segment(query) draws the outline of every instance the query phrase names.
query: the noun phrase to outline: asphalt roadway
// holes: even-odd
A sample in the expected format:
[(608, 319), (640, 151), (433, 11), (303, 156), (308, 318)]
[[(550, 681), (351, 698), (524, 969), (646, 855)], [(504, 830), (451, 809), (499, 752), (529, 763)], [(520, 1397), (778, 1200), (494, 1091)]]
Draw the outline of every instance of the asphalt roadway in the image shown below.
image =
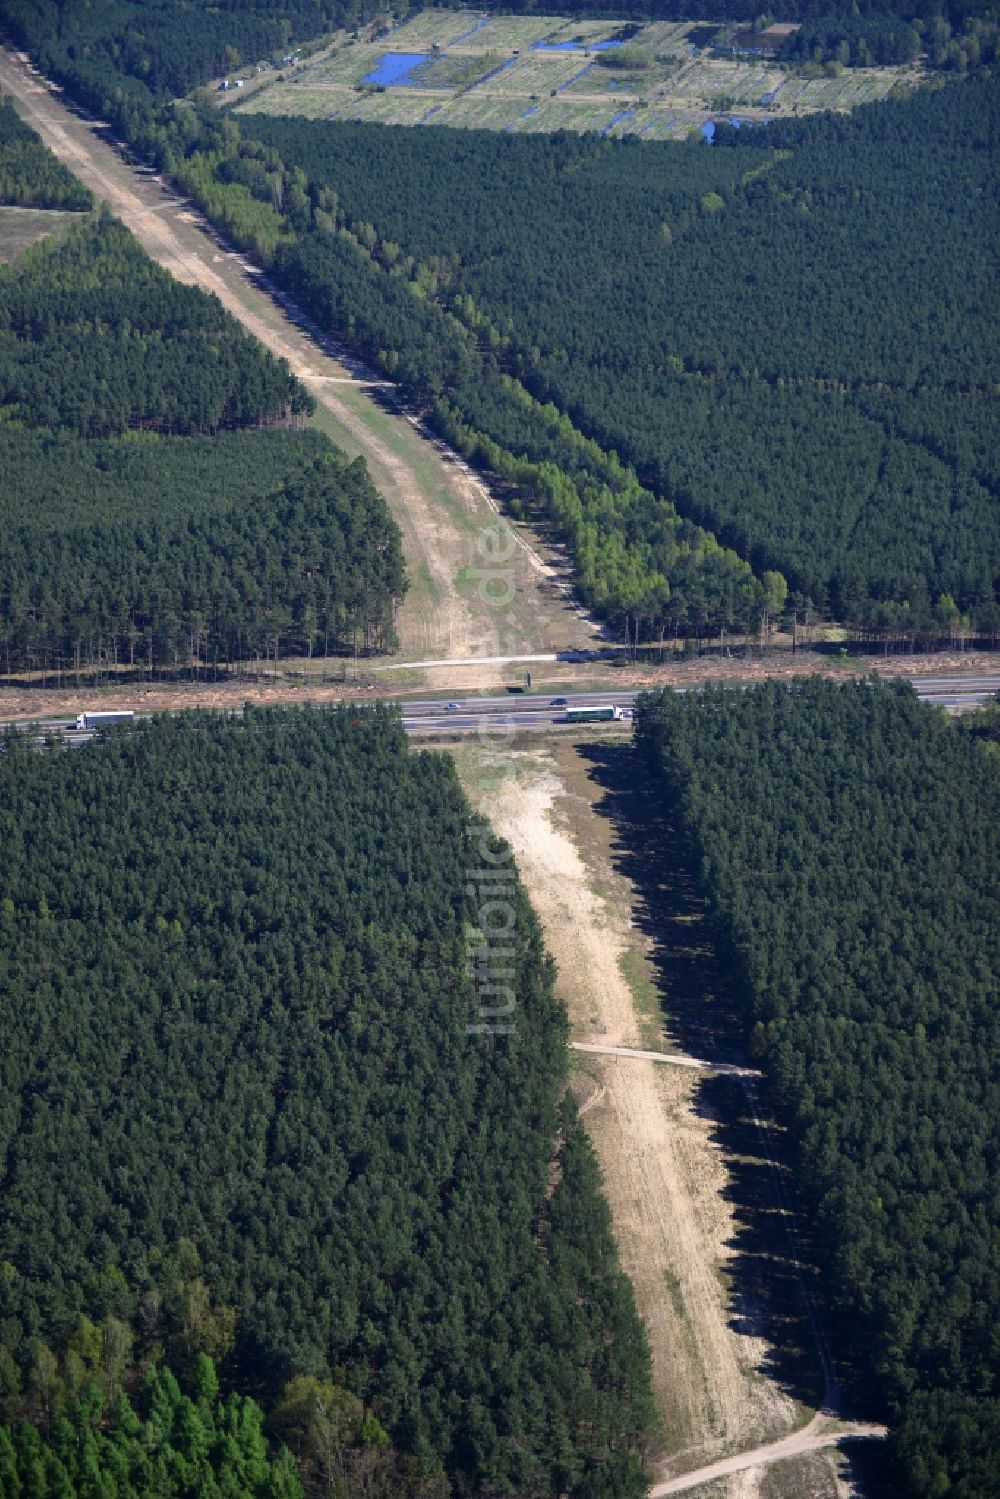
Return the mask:
[[(377, 699), (396, 703), (401, 709), (404, 729), (413, 736), (478, 734), (485, 740), (501, 744), (521, 730), (551, 732), (572, 726), (566, 719), (567, 708), (616, 706), (630, 715), (641, 690), (613, 689), (560, 694), (516, 692), (497, 696), (468, 695), (455, 699)], [(953, 712), (980, 706), (1000, 691), (1000, 673), (933, 677), (911, 680), (919, 699)], [(57, 718), (42, 720), (9, 720), (0, 722), (0, 730), (11, 727), (35, 731), (39, 740), (54, 736), (67, 744), (80, 744), (94, 737), (99, 730), (76, 730), (75, 719)]]

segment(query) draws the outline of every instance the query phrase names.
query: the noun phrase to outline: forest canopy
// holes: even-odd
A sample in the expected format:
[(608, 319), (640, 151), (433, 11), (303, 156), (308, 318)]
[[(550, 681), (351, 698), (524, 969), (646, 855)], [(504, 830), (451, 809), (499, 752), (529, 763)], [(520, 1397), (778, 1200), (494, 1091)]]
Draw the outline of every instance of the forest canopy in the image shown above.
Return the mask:
[[(942, 596), (984, 628), (996, 628), (1000, 543), (997, 469), (995, 222), (990, 210), (1000, 83), (986, 78), (860, 109), (850, 116), (776, 122), (753, 132), (716, 130), (722, 149), (631, 141), (593, 141), (240, 116), (241, 126), (306, 174), (314, 191), (332, 193), (341, 219), (379, 265), (383, 298), (398, 303), (407, 282), (469, 328), (533, 397), (569, 416), (580, 431), (633, 467), (642, 485), (763, 571), (780, 570), (795, 596), (848, 622), (905, 627), (931, 624)], [(438, 378), (465, 421), (493, 439), (510, 427), (509, 402), (489, 381), (471, 381), (457, 363)], [(320, 254), (305, 237), (276, 261), (298, 285), (295, 266)], [(519, 434), (499, 440), (531, 458), (541, 451), (522, 411)], [(648, 567), (658, 565), (657, 534), (640, 506), (633, 535), (649, 542)], [(421, 356), (410, 339), (398, 359), (404, 385)], [(324, 272), (332, 302), (343, 296), (333, 264)], [(614, 523), (610, 504), (596, 521), (598, 534)]]
[[(990, 208), (1000, 86), (994, 78), (833, 115), (738, 132), (720, 123), (714, 139), (731, 150), (641, 141), (527, 137), (238, 116), (150, 92), (120, 45), (122, 19), (87, 20), (116, 38), (95, 62), (67, 52), (50, 9), (22, 0), (17, 23), (39, 61), (176, 181), (235, 242), (259, 258), (303, 306), (393, 379), (450, 442), (518, 487), (524, 506), (550, 520), (573, 552), (582, 597), (638, 635), (756, 629), (766, 608), (764, 574), (781, 574), (792, 609), (814, 609), (867, 631), (936, 632), (964, 622), (985, 633), (1000, 627), (996, 400), (995, 235)], [(941, 19), (914, 16), (936, 49), (982, 7), (955, 6)], [(867, 28), (907, 11), (883, 4), (862, 11)], [(847, 15), (850, 7), (824, 5), (807, 19)]]
[(31, 1422), (21, 1420), (16, 1428), (0, 1425), (0, 1493), (7, 1499), (90, 1499), (140, 1499), (154, 1493), (158, 1499), (182, 1499), (196, 1494), (207, 1499), (304, 1499), (296, 1465), (286, 1449), (271, 1446), (263, 1429), (263, 1413), (252, 1399), (232, 1393), (220, 1399), (218, 1381), (210, 1359), (200, 1356), (184, 1391), (168, 1368), (149, 1368), (133, 1403), (121, 1388), (120, 1372), (97, 1379), (89, 1369), (75, 1397), (63, 1403), (45, 1438)]
[(10, 100), (0, 96), (0, 203), (26, 207), (79, 210), (92, 208), (92, 195), (43, 145), (36, 133), (22, 121)]
[(749, 1047), (764, 1067), (768, 1091), (797, 1148), (797, 1184), (808, 1207), (827, 1300), (854, 1383), (870, 1408), (882, 1405), (893, 1422), (894, 1471), (909, 1499), (992, 1493), (1000, 1468), (998, 1169), (995, 1122), (1000, 1094), (1000, 939), (996, 919), (1000, 760), (937, 709), (920, 705), (910, 688), (868, 681), (842, 686), (816, 679), (790, 686), (645, 695), (639, 702), (635, 741), (663, 801), (675, 810), (695, 850), (719, 945), (744, 996)]
[(8, 673), (26, 668), (59, 673), (96, 665), (204, 666), (290, 652), (327, 655), (358, 644), (375, 650), (393, 645), (395, 608), (406, 587), (399, 533), (361, 460), (349, 464), (320, 434), (294, 429), (312, 407), (311, 395), (211, 297), (177, 282), (150, 260), (120, 223), (103, 213), (54, 244), (43, 242), (0, 273), (0, 516), (0, 660)]
[[(205, 1352), (274, 1400), (292, 1377), (338, 1380), (430, 1476), (443, 1468), (459, 1493), (640, 1499), (650, 1414), (648, 1356), (629, 1285), (619, 1268), (595, 1161), (565, 1095), (566, 1025), (537, 923), (505, 850), (467, 808), (448, 758), (408, 751), (399, 718), (385, 709), (332, 711), (245, 712), (242, 723), (202, 714), (155, 721), (68, 754), (36, 752), (9, 737), (0, 756), (0, 986), (0, 1159), (5, 1161), (0, 1249), (0, 1343), (27, 1383), (42, 1343), (58, 1358), (85, 1319), (124, 1324), (141, 1359), (155, 1342), (183, 1363)], [(512, 909), (509, 1029), (482, 1034), (481, 952), (489, 919), (473, 882), (487, 857)]]

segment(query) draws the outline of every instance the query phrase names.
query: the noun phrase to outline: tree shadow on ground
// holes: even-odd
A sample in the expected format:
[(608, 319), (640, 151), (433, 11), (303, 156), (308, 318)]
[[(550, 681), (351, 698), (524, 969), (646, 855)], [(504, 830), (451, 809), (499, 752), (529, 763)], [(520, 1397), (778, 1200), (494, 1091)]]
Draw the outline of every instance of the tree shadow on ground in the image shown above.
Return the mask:
[[(713, 1142), (720, 1148), (729, 1179), (724, 1194), (734, 1209), (735, 1231), (729, 1242), (728, 1282), (730, 1326), (739, 1334), (764, 1338), (768, 1350), (757, 1366), (760, 1375), (773, 1379), (791, 1397), (813, 1407), (822, 1404), (825, 1392), (824, 1371), (811, 1318), (817, 1280), (803, 1215), (795, 1201), (788, 1140), (780, 1126), (763, 1111), (754, 1085), (728, 1075), (703, 1073), (692, 1095), (695, 1112), (711, 1121)], [(599, 791), (594, 810), (613, 824), (612, 856), (617, 870), (632, 883), (637, 899), (632, 919), (650, 942), (666, 1041), (689, 1054), (713, 1061), (746, 1065), (746, 1012), (741, 993), (714, 947), (705, 899), (698, 885), (695, 855), (665, 803), (661, 789), (647, 783), (645, 771), (630, 745), (596, 742), (577, 746)]]

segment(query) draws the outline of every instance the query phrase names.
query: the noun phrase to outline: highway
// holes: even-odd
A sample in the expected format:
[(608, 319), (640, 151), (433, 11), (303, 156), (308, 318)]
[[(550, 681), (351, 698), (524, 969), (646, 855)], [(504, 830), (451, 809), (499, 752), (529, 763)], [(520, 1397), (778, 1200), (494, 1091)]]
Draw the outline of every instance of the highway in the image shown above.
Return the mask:
[[(445, 709), (440, 699), (400, 702), (404, 725), (408, 732), (481, 732), (498, 736), (510, 729), (546, 729), (565, 725), (566, 705), (574, 708), (612, 704), (627, 710), (633, 709), (641, 690), (610, 688), (606, 690), (563, 694), (514, 694), (502, 696), (466, 696), (461, 698), (457, 709)], [(954, 711), (982, 705), (1000, 690), (1000, 673), (987, 675), (935, 677), (914, 680), (913, 685), (920, 700)]]
[[(401, 709), (404, 729), (413, 736), (458, 735), (477, 734), (500, 745), (519, 731), (551, 732), (569, 727), (566, 717), (567, 709), (613, 705), (631, 712), (640, 693), (637, 689), (610, 689), (561, 694), (519, 692), (497, 696), (466, 695), (458, 699), (427, 698), (418, 700), (383, 698), (373, 700), (393, 702)], [(992, 674), (914, 678), (912, 683), (919, 699), (953, 712), (980, 706), (1000, 691), (1000, 672)], [(74, 718), (57, 718), (42, 720), (0, 720), (0, 732), (10, 727), (34, 732), (39, 743), (52, 738), (69, 745), (85, 743), (101, 730), (77, 730)]]

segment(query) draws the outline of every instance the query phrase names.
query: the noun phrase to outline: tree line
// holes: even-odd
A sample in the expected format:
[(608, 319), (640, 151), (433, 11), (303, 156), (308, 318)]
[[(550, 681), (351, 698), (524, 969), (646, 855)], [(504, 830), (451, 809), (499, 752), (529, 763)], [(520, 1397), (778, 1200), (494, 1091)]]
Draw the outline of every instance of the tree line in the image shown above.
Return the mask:
[[(158, 1347), (182, 1372), (199, 1353), (218, 1361), (227, 1384), (279, 1406), (293, 1378), (333, 1382), (365, 1406), (418, 1476), (446, 1482), (442, 1493), (640, 1499), (651, 1416), (648, 1353), (629, 1285), (619, 1267), (595, 1160), (566, 1095), (566, 1025), (537, 923), (505, 850), (471, 814), (446, 756), (410, 753), (394, 712), (349, 708), (161, 719), (71, 754), (37, 753), (11, 734), (0, 757), (0, 948), (6, 1004), (0, 1017), (0, 1157), (4, 1163), (0, 1263), (0, 1358), (30, 1392), (38, 1360), (62, 1377), (82, 1319), (131, 1343), (130, 1363), (140, 1369)], [(479, 867), (503, 871), (504, 926), (512, 1031), (480, 1034), (482, 951), (498, 921), (476, 890)]]
[(781, 60), (795, 62), (838, 62), (845, 66), (900, 65), (914, 60), (920, 49), (920, 37), (915, 28), (897, 16), (877, 12), (864, 14), (810, 16), (783, 42), (779, 54)]
[(675, 809), (693, 846), (719, 947), (745, 996), (746, 1042), (763, 1067), (770, 1102), (790, 1130), (828, 1303), (854, 1391), (890, 1417), (899, 1490), (914, 1499), (992, 1493), (1000, 1476), (1000, 1397), (994, 1330), (1000, 1313), (996, 1255), (998, 1185), (994, 1127), (1000, 1033), (995, 896), (1000, 779), (996, 755), (938, 710), (920, 705), (910, 688), (869, 681), (842, 686), (815, 679), (793, 685), (644, 696), (637, 711), (636, 745), (664, 802)]
[(4, 536), (0, 549), (0, 662), (5, 672), (40, 671), (44, 677), (98, 671), (216, 670), (226, 664), (290, 654), (310, 656), (392, 648), (396, 609), (406, 587), (400, 536), (361, 459), (350, 464), (318, 433), (297, 430), (313, 399), (287, 368), (240, 328), (215, 299), (180, 284), (151, 262), (122, 225), (104, 213), (54, 244), (44, 241), (0, 273), (0, 473), (3, 477)]
[(203, 437), (87, 442), (16, 432), (0, 440), (0, 472), (7, 482), (6, 527), (0, 551), (0, 665), (9, 674), (24, 669), (62, 680), (98, 672), (152, 676), (162, 671), (207, 674), (291, 655), (313, 657), (393, 648), (395, 611), (407, 588), (399, 533), (361, 458), (349, 462), (314, 432), (239, 432)]
[(4, 17), (8, 30), (20, 41), (38, 49), (46, 68), (116, 82), (141, 99), (181, 96), (213, 75), (270, 58), (278, 63), (295, 45), (336, 29), (357, 27), (381, 13), (376, 0), (121, 0), (112, 8), (68, 4), (63, 0), (8, 0)]

